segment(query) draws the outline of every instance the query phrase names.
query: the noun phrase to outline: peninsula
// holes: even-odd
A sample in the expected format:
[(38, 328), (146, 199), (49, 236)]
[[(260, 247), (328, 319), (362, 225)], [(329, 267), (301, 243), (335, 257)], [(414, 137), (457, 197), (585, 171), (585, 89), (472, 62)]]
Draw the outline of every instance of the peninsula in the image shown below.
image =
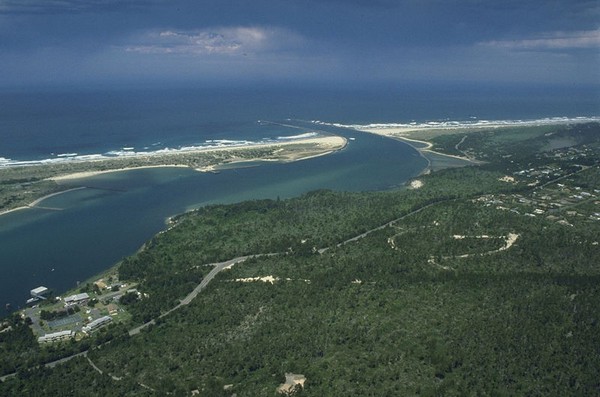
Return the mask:
[(73, 186), (64, 182), (96, 175), (102, 173), (154, 167), (187, 167), (202, 172), (216, 172), (220, 167), (253, 162), (292, 162), (329, 154), (344, 148), (347, 142), (345, 138), (333, 135), (320, 135), (309, 133), (295, 139), (222, 146), (196, 146), (187, 148), (149, 152), (129, 152), (117, 157), (99, 156), (84, 156), (65, 159), (54, 162), (26, 162), (22, 165), (0, 167), (0, 215), (34, 206), (47, 197), (70, 190)]

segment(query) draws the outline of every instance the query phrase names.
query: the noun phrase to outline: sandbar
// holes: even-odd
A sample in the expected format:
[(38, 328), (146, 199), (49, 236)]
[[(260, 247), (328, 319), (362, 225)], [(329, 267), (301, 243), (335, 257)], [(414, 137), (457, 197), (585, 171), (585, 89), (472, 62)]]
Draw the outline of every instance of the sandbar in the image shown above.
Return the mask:
[[(192, 150), (167, 152), (153, 152), (131, 156), (122, 157), (124, 162), (128, 160), (141, 160), (149, 162), (157, 161), (161, 164), (138, 165), (100, 170), (90, 170), (49, 177), (48, 180), (63, 181), (89, 177), (104, 173), (126, 171), (137, 169), (165, 167), (179, 167), (192, 168), (201, 172), (209, 172), (215, 170), (218, 166), (226, 164), (236, 164), (246, 162), (269, 161), (287, 162), (303, 160), (332, 153), (345, 147), (347, 143), (345, 138), (338, 136), (320, 136), (295, 140), (224, 147), (199, 147)], [(211, 164), (198, 167), (194, 167), (186, 161), (186, 157), (197, 155), (209, 155), (212, 154), (220, 154), (219, 161), (215, 161)], [(272, 152), (254, 156), (246, 156), (242, 153), (252, 150), (270, 150)], [(85, 161), (89, 164), (108, 161), (104, 159)], [(112, 162), (120, 160), (120, 158), (108, 160)]]
[[(345, 138), (335, 135), (312, 135), (297, 139), (283, 140), (246, 144), (221, 146), (196, 147), (179, 150), (134, 153), (116, 157), (85, 159), (76, 159), (53, 164), (37, 164), (0, 168), (0, 179), (3, 183), (0, 187), (0, 202), (10, 200), (12, 205), (0, 206), (0, 216), (12, 212), (34, 207), (43, 200), (53, 195), (63, 193), (74, 186), (68, 182), (101, 174), (147, 168), (170, 167), (181, 167), (190, 168), (200, 172), (214, 172), (223, 166), (243, 166), (243, 163), (280, 162), (284, 163), (303, 160), (325, 155), (344, 149), (348, 143)], [(24, 179), (32, 182), (23, 183)]]

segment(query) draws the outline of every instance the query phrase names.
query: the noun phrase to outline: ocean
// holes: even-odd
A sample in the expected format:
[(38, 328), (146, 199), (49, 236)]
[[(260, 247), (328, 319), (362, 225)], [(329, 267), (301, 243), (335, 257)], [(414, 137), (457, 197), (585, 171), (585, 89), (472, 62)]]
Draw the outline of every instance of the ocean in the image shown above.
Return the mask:
[[(373, 89), (250, 88), (219, 88), (50, 90), (0, 93), (0, 167), (21, 164), (70, 160), (74, 158), (110, 157), (160, 150), (181, 150), (191, 146), (218, 146), (279, 140), (309, 132), (334, 133), (349, 138), (349, 146), (344, 150), (330, 155), (288, 164), (261, 164), (256, 166), (223, 170), (218, 174), (203, 174), (180, 168), (147, 169), (100, 175), (85, 180), (85, 188), (44, 200), (44, 206), (63, 209), (59, 211), (31, 209), (0, 216), (0, 303), (13, 310), (22, 307), (32, 288), (43, 285), (61, 293), (111, 266), (123, 257), (133, 253), (154, 234), (165, 228), (165, 218), (210, 203), (228, 203), (257, 198), (293, 197), (320, 188), (354, 191), (397, 188), (422, 171), (427, 163), (411, 146), (385, 138), (354, 132), (340, 125), (384, 123), (470, 123), (488, 120), (534, 120), (559, 117), (594, 117), (600, 114), (598, 91), (591, 89), (550, 90), (538, 88), (450, 87), (389, 87)], [(295, 125), (296, 129), (263, 121)], [(74, 187), (82, 184), (72, 181)]]

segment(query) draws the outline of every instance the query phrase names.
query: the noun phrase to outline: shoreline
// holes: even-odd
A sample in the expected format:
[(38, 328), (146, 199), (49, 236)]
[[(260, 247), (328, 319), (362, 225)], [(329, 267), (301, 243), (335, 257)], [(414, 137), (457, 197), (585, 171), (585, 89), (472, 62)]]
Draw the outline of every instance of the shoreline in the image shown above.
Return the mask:
[[(313, 137), (290, 141), (221, 147), (212, 147), (166, 153), (157, 152), (135, 156), (123, 156), (121, 160), (125, 161), (129, 159), (162, 160), (176, 159), (184, 155), (207, 154), (240, 151), (282, 148), (301, 145), (314, 145), (316, 150), (326, 150), (322, 152), (305, 156), (303, 152), (287, 154), (281, 158), (266, 158), (260, 157), (238, 158), (233, 156), (229, 159), (223, 159), (216, 164), (199, 167), (193, 167), (184, 163), (162, 164), (153, 164), (101, 170), (80, 171), (57, 176), (53, 176), (45, 179), (57, 182), (61, 181), (85, 178), (107, 173), (128, 171), (133, 170), (167, 167), (184, 168), (191, 168), (199, 172), (211, 172), (223, 165), (247, 162), (258, 162), (262, 161), (283, 162), (299, 161), (330, 154), (339, 150), (343, 150), (347, 145), (347, 140), (341, 136), (329, 136)], [(86, 164), (93, 164), (108, 160), (102, 158), (97, 160), (79, 161), (73, 163)], [(109, 161), (121, 161), (119, 157)]]
[(36, 208), (38, 204), (49, 198), (73, 191), (85, 189), (85, 187), (76, 187), (73, 188), (48, 194), (33, 201), (27, 205), (22, 206), (8, 210), (0, 211), (0, 216), (8, 214), (14, 212), (22, 210)]
[[(25, 165), (8, 167), (4, 169), (9, 170), (13, 169), (26, 170), (30, 167), (36, 167), (54, 175), (47, 176), (40, 181), (55, 183), (57, 187), (66, 186), (60, 182), (69, 182), (109, 173), (156, 168), (189, 168), (199, 172), (217, 172), (220, 167), (228, 165), (234, 166), (252, 162), (278, 162), (285, 163), (309, 159), (334, 153), (347, 147), (348, 143), (346, 138), (336, 135), (320, 135), (280, 142), (270, 142), (248, 145), (240, 145), (221, 147), (207, 147), (190, 150), (181, 150), (170, 152), (156, 152), (111, 158), (80, 160), (74, 160), (61, 164), (66, 164), (65, 168), (76, 168), (74, 169), (58, 170), (52, 169), (53, 165)], [(18, 207), (0, 210), (0, 216), (19, 211), (33, 208), (46, 198), (84, 188), (80, 186), (64, 190), (51, 192)], [(252, 153), (245, 157), (251, 151), (264, 151), (264, 153)], [(108, 169), (93, 169), (107, 165)], [(127, 166), (127, 162), (135, 163)], [(92, 168), (85, 171), (85, 167)]]
[(506, 128), (552, 126), (600, 122), (600, 116), (580, 116), (578, 117), (558, 117), (524, 120), (488, 120), (466, 121), (440, 121), (401, 123), (384, 123), (358, 124), (349, 124), (331, 123), (316, 121), (316, 124), (320, 124), (329, 125), (357, 130), (394, 130), (393, 132), (398, 134), (422, 131), (474, 130)]
[[(373, 134), (400, 141), (410, 146), (418, 152), (421, 157), (427, 161), (427, 165), (416, 177), (428, 174), (436, 169), (451, 168), (451, 166), (435, 167), (434, 163), (439, 162), (433, 157), (436, 156), (452, 160), (459, 160), (466, 164), (457, 164), (456, 167), (462, 166), (483, 164), (484, 162), (466, 157), (441, 153), (436, 151), (432, 150), (433, 144), (427, 141), (411, 138), (404, 135), (414, 131), (420, 131), (423, 129), (413, 128), (405, 128), (392, 127), (388, 128), (369, 128), (355, 129), (355, 131)], [(435, 130), (450, 130), (459, 129), (454, 127), (442, 128), (438, 128)], [(422, 145), (422, 147), (415, 145), (415, 143)]]
[[(59, 176), (46, 178), (46, 180), (57, 182), (74, 180), (87, 178), (99, 175), (116, 172), (121, 172), (141, 169), (160, 168), (169, 168), (173, 167), (180, 168), (191, 168), (186, 165), (180, 164), (182, 165), (156, 165), (136, 166), (119, 168), (106, 170), (90, 171), (84, 171), (76, 172)], [(63, 193), (75, 189), (71, 189), (58, 193)]]
[[(479, 131), (516, 128), (522, 127), (524, 128), (568, 125), (600, 122), (600, 116), (583, 116), (573, 118), (563, 117), (557, 117), (527, 120), (481, 120), (470, 122), (449, 121), (418, 123), (414, 122), (409, 124), (398, 123), (350, 124), (329, 123), (320, 121), (313, 121), (318, 125), (329, 125), (341, 128), (347, 128), (358, 132), (369, 133), (394, 139), (404, 142), (418, 151), (420, 155), (428, 161), (428, 165), (419, 175), (430, 172), (433, 167), (431, 163), (440, 162), (430, 156), (432, 155), (450, 160), (466, 161), (467, 165), (476, 165), (485, 164), (486, 162), (475, 158), (442, 153), (432, 150), (433, 144), (426, 140), (441, 135), (462, 133), (467, 134)], [(439, 168), (448, 168), (453, 166), (446, 165)], [(414, 144), (423, 145), (423, 148)]]

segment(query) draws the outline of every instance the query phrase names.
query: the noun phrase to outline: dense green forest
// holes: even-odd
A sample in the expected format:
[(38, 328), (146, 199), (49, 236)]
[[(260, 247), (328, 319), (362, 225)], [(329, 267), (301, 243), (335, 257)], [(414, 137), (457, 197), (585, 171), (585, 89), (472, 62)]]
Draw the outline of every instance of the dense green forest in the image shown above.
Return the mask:
[[(420, 177), (422, 188), (364, 193), (317, 191), (290, 200), (265, 200), (206, 207), (174, 218), (169, 229), (153, 238), (139, 253), (123, 260), (119, 267), (120, 279), (136, 281), (143, 297), (126, 299), (135, 324), (153, 320), (173, 307), (207, 275), (212, 263), (252, 254), (275, 254), (251, 258), (220, 273), (191, 303), (157, 320), (138, 335), (130, 336), (124, 331), (133, 324), (110, 325), (94, 339), (39, 347), (24, 320), (12, 316), (10, 331), (0, 333), (3, 372), (20, 371), (0, 384), (0, 395), (247, 396), (275, 395), (286, 373), (304, 374), (306, 381), (294, 396), (490, 395), (567, 396), (600, 395), (600, 220), (600, 124), (584, 124), (515, 130), (510, 129), (446, 135), (431, 139), (437, 150), (452, 152), (461, 141), (460, 148), (488, 161), (485, 165), (439, 171)], [(44, 355), (88, 350), (88, 354), (53, 368), (35, 368)], [(370, 230), (362, 239), (348, 240)]]

